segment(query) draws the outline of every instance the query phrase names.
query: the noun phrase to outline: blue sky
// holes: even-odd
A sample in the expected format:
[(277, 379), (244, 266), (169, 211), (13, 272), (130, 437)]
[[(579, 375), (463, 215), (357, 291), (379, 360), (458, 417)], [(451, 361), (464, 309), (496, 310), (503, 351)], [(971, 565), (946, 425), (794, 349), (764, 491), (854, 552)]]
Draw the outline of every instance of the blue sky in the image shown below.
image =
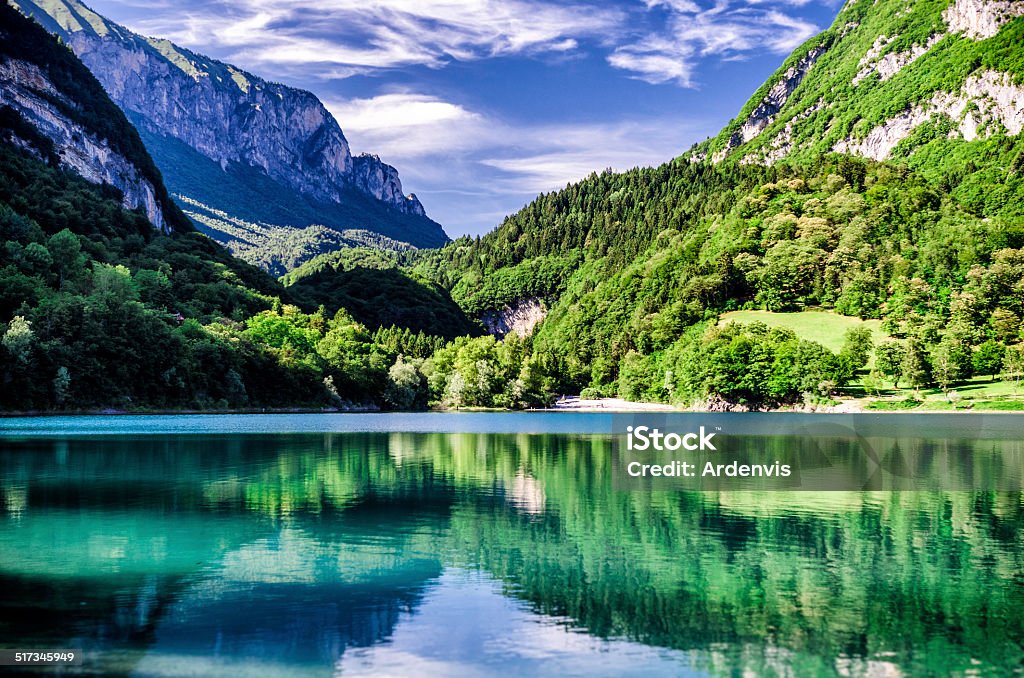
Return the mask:
[(429, 212), (453, 236), (485, 233), (541, 192), (555, 190), (594, 171), (661, 164), (719, 130), (794, 47), (832, 23), (841, 0), (633, 0), (594, 3), (552, 0), (241, 0), (205, 2), (198, 0), (91, 0), (94, 10), (143, 34), (167, 38), (187, 48), (232, 63), (262, 77), (313, 91), (336, 116), (354, 152), (372, 152), (399, 169), (406, 192), (416, 192)]

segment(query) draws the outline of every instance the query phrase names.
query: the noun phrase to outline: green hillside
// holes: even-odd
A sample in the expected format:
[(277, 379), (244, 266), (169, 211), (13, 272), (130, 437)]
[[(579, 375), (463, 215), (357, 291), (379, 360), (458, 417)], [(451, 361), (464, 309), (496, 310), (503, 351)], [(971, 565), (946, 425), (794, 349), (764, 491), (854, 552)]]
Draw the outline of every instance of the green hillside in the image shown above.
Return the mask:
[[(1015, 204), (1017, 213), (1024, 208), (1024, 183), (1004, 181), (1006, 169), (1022, 169), (1018, 145), (1009, 139), (1022, 131), (1019, 112), (1024, 104), (1024, 19), (1024, 5), (1013, 2), (985, 2), (981, 0), (880, 0), (876, 2), (847, 2), (832, 27), (797, 49), (784, 65), (755, 93), (739, 113), (715, 138), (698, 146), (683, 157), (724, 158), (760, 163), (789, 159), (805, 162), (832, 151), (850, 152), (877, 160), (892, 160), (904, 163), (945, 187), (964, 206), (979, 214), (988, 205)], [(984, 12), (997, 31), (979, 34), (964, 21), (954, 18), (959, 14), (973, 15)]]
[(184, 206), (187, 215), (199, 225), (200, 229), (225, 246), (237, 257), (263, 269), (274, 276), (283, 276), (322, 254), (355, 248), (371, 248), (375, 250), (399, 252), (414, 249), (411, 245), (387, 237), (375, 232), (361, 229), (336, 230), (319, 225), (298, 227), (247, 221), (179, 194), (176, 199)]
[[(869, 362), (840, 331), (815, 335), (762, 325), (718, 327), (719, 315), (745, 309), (777, 312), (819, 307), (847, 316), (870, 320), (898, 339), (899, 365), (882, 364), (919, 385), (951, 385), (976, 373), (1019, 372), (1022, 307), (1019, 281), (1024, 275), (1024, 149), (1015, 118), (993, 108), (998, 97), (1015, 98), (1021, 71), (1024, 18), (1005, 17), (994, 36), (981, 39), (946, 30), (925, 53), (884, 81), (876, 71), (850, 84), (874, 44), (898, 51), (935, 35), (951, 2), (849, 2), (832, 28), (797, 50), (716, 139), (661, 167), (595, 175), (555, 193), (543, 195), (479, 241), (459, 240), (435, 255), (420, 256), (414, 268), (450, 288), (455, 299), (474, 315), (518, 299), (543, 298), (551, 310), (530, 341), (532, 359), (550, 376), (557, 392), (580, 392), (684, 403), (714, 399), (778, 404), (842, 391)], [(941, 97), (993, 72), (1008, 91), (978, 93), (964, 108), (987, 120), (971, 141), (956, 136), (948, 125), (929, 137), (924, 131), (943, 120), (940, 112), (922, 124), (883, 162), (830, 152), (840, 139), (855, 141), (917, 102)], [(760, 134), (722, 154), (728, 143), (781, 82), (803, 69), (804, 75), (783, 99)], [(793, 152), (770, 158), (753, 153), (795, 119)], [(864, 64), (876, 64), (888, 51), (880, 50)]]
[(451, 340), (458, 336), (482, 334), (481, 328), (470, 319), (445, 288), (399, 264), (415, 256), (415, 252), (358, 247), (352, 247), (323, 255), (309, 261), (281, 278), (291, 296), (308, 307), (324, 307), (329, 314), (343, 308), (360, 322), (373, 329), (396, 326)]
[[(778, 346), (757, 347), (758, 336), (721, 337), (706, 329), (719, 313), (746, 308), (785, 312), (818, 305), (846, 315), (877, 319), (890, 335), (920, 339), (911, 343), (922, 352), (954, 350), (960, 374), (970, 374), (972, 354), (990, 338), (1005, 347), (1019, 342), (1022, 308), (1014, 284), (994, 282), (1024, 277), (1024, 224), (1012, 204), (977, 215), (920, 173), (893, 163), (872, 163), (834, 155), (804, 166), (746, 167), (727, 163), (717, 167), (678, 161), (658, 169), (595, 176), (558, 194), (544, 196), (478, 243), (458, 242), (444, 251), (439, 261), (422, 260), (418, 265), (460, 291), (522, 267), (552, 239), (554, 250), (583, 256), (533, 339), (534, 356), (556, 377), (559, 391), (586, 389), (640, 399), (691, 401), (722, 390), (712, 377), (720, 370), (739, 378), (750, 369), (751, 352), (768, 351), (764, 359), (773, 365)], [(792, 383), (775, 393), (753, 391), (731, 394), (746, 400), (786, 400), (803, 388)], [(853, 376), (833, 367), (823, 370), (821, 382), (838, 383)], [(544, 281), (525, 279), (518, 294), (536, 296)], [(722, 343), (724, 365), (714, 363), (716, 346)], [(796, 338), (781, 337), (768, 343), (792, 343)], [(930, 382), (930, 367), (919, 378)]]

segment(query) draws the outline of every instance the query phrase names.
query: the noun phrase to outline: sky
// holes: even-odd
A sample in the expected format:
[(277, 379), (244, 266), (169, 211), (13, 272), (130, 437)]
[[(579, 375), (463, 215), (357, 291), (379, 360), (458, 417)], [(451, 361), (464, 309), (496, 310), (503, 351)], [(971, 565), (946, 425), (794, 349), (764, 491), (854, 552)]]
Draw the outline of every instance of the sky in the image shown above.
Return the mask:
[(452, 236), (484, 234), (542, 192), (554, 191), (595, 171), (659, 165), (720, 130), (794, 48), (833, 22), (841, 0), (438, 0), (93, 0), (88, 4), (99, 13), (141, 34), (169, 39), (186, 48), (233, 64), (265, 79), (313, 91), (336, 117), (354, 153), (371, 152), (398, 168), (406, 192), (416, 192), (429, 214)]

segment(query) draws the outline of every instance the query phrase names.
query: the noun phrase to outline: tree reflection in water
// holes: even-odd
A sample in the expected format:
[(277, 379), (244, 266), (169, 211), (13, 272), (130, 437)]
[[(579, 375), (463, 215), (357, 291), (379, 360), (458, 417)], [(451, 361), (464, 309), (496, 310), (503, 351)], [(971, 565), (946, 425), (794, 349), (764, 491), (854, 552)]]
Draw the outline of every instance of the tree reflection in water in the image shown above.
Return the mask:
[[(509, 599), (509, 621), (529, 614), (611, 646), (668, 648), (689, 668), (724, 675), (738, 671), (859, 674), (887, 668), (910, 672), (1005, 671), (1021, 665), (1024, 636), (1024, 509), (1020, 494), (985, 492), (627, 492), (615, 487), (609, 438), (597, 435), (367, 433), (5, 440), (0, 470), (5, 511), (0, 519), (1, 636), (9, 646), (85, 647), (88, 671), (157, 673), (186, 660), (196, 669), (258, 666), (263, 670), (332, 672), (339, 659), (358, 650), (364, 667), (404, 624), (412, 624), (428, 599), (452, 628), (497, 628), (492, 622), (452, 616), (460, 573), (477, 573), (464, 590)], [(526, 648), (481, 644), (474, 653), (498, 652), (511, 667), (526, 660)], [(637, 662), (661, 666), (665, 658), (640, 654)], [(564, 652), (595, 653), (593, 644)]]

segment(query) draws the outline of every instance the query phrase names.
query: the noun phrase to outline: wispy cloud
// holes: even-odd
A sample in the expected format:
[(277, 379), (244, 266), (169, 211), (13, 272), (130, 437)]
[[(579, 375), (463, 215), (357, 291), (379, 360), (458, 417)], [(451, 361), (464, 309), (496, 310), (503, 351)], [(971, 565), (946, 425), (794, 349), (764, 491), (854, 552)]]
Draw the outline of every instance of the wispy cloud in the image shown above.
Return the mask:
[(653, 84), (661, 84), (671, 82), (687, 87), (693, 86), (693, 73), (696, 67), (696, 48), (684, 42), (659, 38), (655, 36), (648, 36), (644, 41), (620, 47), (607, 57), (607, 62), (613, 67), (630, 72), (632, 77)]
[(318, 67), (324, 75), (348, 74), (413, 65), (439, 67), (452, 60), (470, 60), (515, 54), (562, 53), (578, 49), (580, 39), (606, 40), (623, 25), (623, 13), (619, 8), (554, 3), (541, 0), (325, 0), (312, 6), (305, 0), (220, 0), (204, 4), (201, 12), (185, 8), (176, 15), (163, 14), (136, 21), (135, 29), (188, 45), (199, 45), (229, 50), (233, 58), (249, 64), (299, 64)]
[(563, 187), (567, 184), (608, 168), (621, 171), (638, 166), (651, 166), (660, 164), (679, 154), (696, 139), (701, 128), (700, 121), (668, 115), (664, 117), (608, 121), (598, 123), (542, 125), (515, 128), (509, 131), (515, 144), (497, 148), (479, 159), (480, 164), (499, 170), (504, 175), (496, 181), (498, 186), (514, 192), (538, 193)]
[(440, 166), (434, 161), (438, 156), (457, 155), (506, 173), (505, 187), (515, 192), (532, 192), (548, 190), (605, 168), (624, 169), (663, 162), (681, 152), (697, 129), (695, 123), (680, 119), (665, 118), (570, 124), (513, 123), (495, 116), (469, 110), (461, 105), (420, 93), (394, 93), (346, 102), (325, 102), (328, 108), (342, 124), (356, 152), (372, 149), (390, 162), (400, 163), (404, 173), (416, 174), (416, 167), (422, 167), (427, 174), (437, 174)]
[[(454, 61), (470, 61), (510, 55), (552, 55), (581, 54), (597, 48), (611, 66), (647, 83), (695, 87), (698, 67), (708, 57), (734, 61), (757, 54), (787, 52), (816, 32), (818, 27), (794, 14), (800, 6), (812, 3), (833, 4), (840, 0), (639, 0), (619, 6), (588, 0), (324, 0), (312, 6), (305, 0), (217, 0), (167, 9), (162, 0), (155, 0), (154, 10), (133, 21), (132, 28), (147, 34), (167, 38), (193, 49), (212, 51), (254, 70), (300, 71), (331, 79), (413, 66), (442, 67)], [(135, 8), (138, 0), (107, 0)]]
[(779, 2), (717, 0), (713, 6), (703, 6), (692, 0), (647, 0), (649, 11), (668, 13), (659, 29), (646, 34), (642, 39), (616, 47), (607, 59), (611, 66), (630, 72), (632, 77), (654, 84), (673, 82), (684, 87), (695, 86), (694, 73), (701, 60), (710, 57), (726, 60), (743, 59), (758, 53), (787, 53), (819, 31), (813, 23), (788, 14), (774, 7), (788, 4), (799, 5), (811, 0), (790, 0)]

